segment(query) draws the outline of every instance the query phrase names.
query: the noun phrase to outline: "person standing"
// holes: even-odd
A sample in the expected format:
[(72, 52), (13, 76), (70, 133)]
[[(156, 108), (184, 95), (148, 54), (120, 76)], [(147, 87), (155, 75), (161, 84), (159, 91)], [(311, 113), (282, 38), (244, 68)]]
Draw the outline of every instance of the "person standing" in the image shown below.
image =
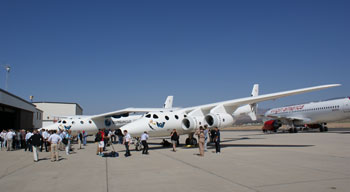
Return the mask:
[(141, 142), (143, 146), (143, 149), (142, 154), (149, 154), (148, 151), (148, 145), (147, 141), (149, 137), (149, 134), (148, 136), (147, 131), (145, 131), (141, 136)]
[(177, 135), (176, 129), (173, 129), (173, 130), (170, 135), (171, 136), (171, 140), (173, 147), (173, 152), (176, 152), (176, 146), (178, 138), (178, 133)]
[(96, 134), (95, 138), (95, 142), (97, 142), (97, 155), (103, 156), (101, 155), (103, 155), (104, 141), (104, 130), (103, 132), (101, 128), (97, 134)]
[(38, 162), (38, 157), (39, 159), (38, 152), (39, 148), (41, 145), (43, 141), (43, 139), (41, 135), (37, 130), (34, 130), (34, 134), (29, 138), (29, 141), (32, 145), (34, 160), (34, 162)]
[(129, 148), (131, 141), (131, 137), (127, 130), (124, 130), (124, 138), (123, 143), (125, 146), (126, 150), (125, 157), (131, 156)]
[(88, 136), (86, 131), (84, 129), (83, 131), (83, 146), (86, 146), (87, 142), (87, 138)]
[(220, 141), (220, 132), (218, 128), (219, 127), (215, 127), (215, 139), (216, 153), (219, 154), (220, 154), (221, 150)]
[(81, 132), (79, 131), (78, 130), (77, 137), (77, 138), (79, 149), (82, 149), (81, 145), (82, 143), (82, 137), (83, 137)]
[(11, 151), (12, 149), (13, 141), (15, 134), (11, 128), (7, 133), (6, 136), (7, 147), (7, 151)]
[(202, 128), (201, 126), (199, 132), (197, 129), (196, 135), (198, 135), (199, 152), (200, 154), (198, 155), (203, 156), (204, 156), (204, 146), (205, 138), (203, 126)]
[(2, 130), (2, 132), (0, 133), (1, 143), (1, 147), (0, 145), (1, 150), (6, 148), (6, 134), (7, 134), (6, 130)]
[(25, 147), (26, 145), (25, 150), (26, 152), (28, 148), (28, 151), (32, 152), (32, 145), (29, 140), (30, 138), (33, 134), (34, 133), (32, 133), (29, 131), (28, 131), (25, 137), (25, 141), (26, 143)]
[(58, 161), (59, 159), (58, 146), (61, 141), (61, 137), (58, 135), (57, 134), (56, 130), (54, 130), (52, 136), (51, 134), (49, 138), (48, 139), (49, 144), (50, 142), (51, 150), (51, 162), (56, 161), (54, 160)]
[(65, 136), (65, 137), (67, 140), (67, 144), (65, 148), (66, 154), (67, 155), (71, 154), (70, 153), (70, 146), (72, 137), (71, 132), (71, 130), (68, 130), (68, 131)]
[(204, 151), (207, 151), (207, 145), (209, 136), (208, 135), (209, 132), (208, 127), (206, 124), (204, 127), (204, 134), (205, 138), (204, 145)]

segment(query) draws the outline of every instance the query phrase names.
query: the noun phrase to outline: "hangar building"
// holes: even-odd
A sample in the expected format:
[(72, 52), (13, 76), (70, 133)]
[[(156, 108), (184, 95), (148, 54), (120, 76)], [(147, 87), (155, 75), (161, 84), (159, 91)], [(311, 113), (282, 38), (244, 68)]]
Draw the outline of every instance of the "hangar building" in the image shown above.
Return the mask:
[(80, 105), (76, 103), (58, 102), (33, 102), (37, 107), (39, 109), (43, 111), (43, 127), (50, 125), (58, 121), (58, 120), (68, 116), (82, 115), (83, 114), (83, 110)]
[(7, 129), (16, 129), (14, 130), (23, 129), (29, 129), (38, 128), (42, 127), (42, 117), (43, 111), (36, 108), (36, 106), (29, 102), (0, 88), (0, 130)]

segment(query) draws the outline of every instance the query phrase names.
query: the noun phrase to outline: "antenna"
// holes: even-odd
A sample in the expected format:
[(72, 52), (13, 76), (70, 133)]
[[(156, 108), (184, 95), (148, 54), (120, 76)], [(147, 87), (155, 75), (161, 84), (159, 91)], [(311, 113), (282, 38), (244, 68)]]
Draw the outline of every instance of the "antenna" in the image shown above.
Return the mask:
[(8, 82), (9, 74), (11, 67), (9, 65), (5, 65), (4, 67), (6, 70), (6, 75), (5, 88), (6, 92), (8, 89)]

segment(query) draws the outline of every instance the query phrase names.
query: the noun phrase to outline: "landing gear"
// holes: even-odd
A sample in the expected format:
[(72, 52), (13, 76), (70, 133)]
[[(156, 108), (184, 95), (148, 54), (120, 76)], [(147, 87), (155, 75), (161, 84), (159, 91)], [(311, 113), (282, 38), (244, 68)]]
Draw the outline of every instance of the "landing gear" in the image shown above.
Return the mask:
[(328, 131), (328, 127), (323, 124), (321, 124), (319, 130), (320, 128), (320, 132), (327, 132)]
[(140, 151), (143, 150), (143, 144), (142, 146), (141, 141), (139, 137), (136, 137), (135, 140), (137, 140), (133, 143), (135, 143), (135, 149), (136, 151)]
[(190, 133), (188, 138), (186, 139), (185, 144), (188, 145), (197, 145), (197, 139), (196, 139), (193, 137), (194, 133)]

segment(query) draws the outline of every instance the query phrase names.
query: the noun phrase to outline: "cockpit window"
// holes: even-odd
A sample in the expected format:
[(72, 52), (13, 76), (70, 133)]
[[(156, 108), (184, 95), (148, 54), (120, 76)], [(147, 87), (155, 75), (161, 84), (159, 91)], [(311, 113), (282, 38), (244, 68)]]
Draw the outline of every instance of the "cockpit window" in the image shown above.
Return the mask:
[(66, 124), (66, 121), (65, 120), (61, 123)]
[(59, 120), (58, 123), (61, 123), (63, 121)]
[(158, 116), (155, 114), (153, 114), (153, 118), (156, 119), (158, 119)]
[(169, 120), (169, 117), (167, 116), (164, 117), (166, 118), (164, 119)]
[(144, 117), (149, 118), (151, 117), (151, 114), (148, 114)]

